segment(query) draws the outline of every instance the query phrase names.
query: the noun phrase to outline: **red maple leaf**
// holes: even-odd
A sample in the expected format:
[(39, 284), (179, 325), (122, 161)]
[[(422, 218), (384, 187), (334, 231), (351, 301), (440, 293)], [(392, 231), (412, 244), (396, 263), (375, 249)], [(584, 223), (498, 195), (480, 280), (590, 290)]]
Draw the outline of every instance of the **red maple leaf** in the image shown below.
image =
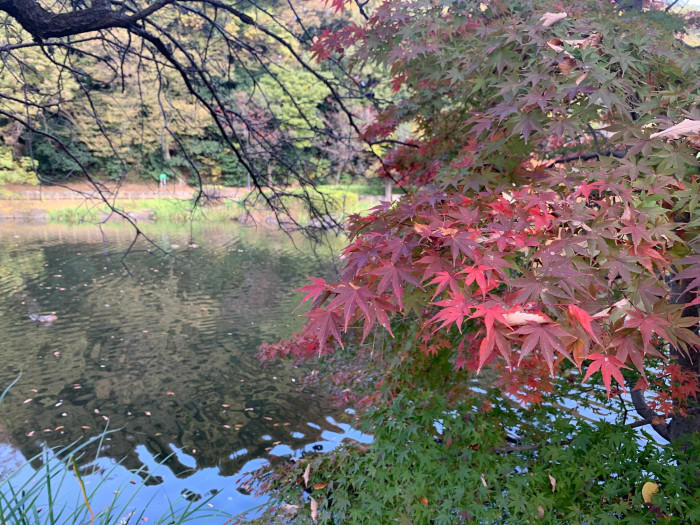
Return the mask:
[(566, 349), (563, 341), (567, 339), (574, 339), (573, 336), (559, 327), (556, 323), (545, 323), (541, 324), (533, 323), (528, 323), (517, 330), (513, 333), (525, 336), (521, 344), (521, 350), (520, 363), (534, 348), (539, 348), (543, 355), (552, 375), (554, 374), (554, 355), (556, 351), (573, 361)]
[(482, 339), (479, 350), (479, 360), (480, 364), (478, 370), (488, 361), (494, 349), (497, 344), (501, 353), (509, 361), (510, 348), (510, 344), (505, 341), (501, 334), (497, 334), (494, 326), (496, 321), (509, 328), (510, 327), (504, 316), (506, 312), (500, 304), (490, 301), (486, 303), (475, 305), (474, 311), (470, 318), (483, 318), (483, 320), (486, 336)]
[(594, 331), (591, 321), (593, 320), (592, 316), (587, 312), (578, 306), (572, 304), (568, 306), (568, 315), (571, 320), (576, 320), (586, 333), (590, 335), (593, 340), (601, 346), (601, 343)]
[(392, 85), (392, 89), (394, 92), (398, 92), (401, 87), (406, 80), (407, 78), (407, 74), (403, 73), (399, 75), (395, 77), (394, 77), (391, 83)]
[(339, 324), (340, 318), (334, 311), (322, 308), (317, 308), (304, 315), (309, 319), (306, 329), (306, 333), (314, 334), (318, 338), (319, 344), (319, 353), (322, 353), (326, 346), (329, 336), (332, 336), (341, 347), (343, 346), (339, 330)]
[(659, 314), (653, 313), (647, 313), (639, 309), (627, 312), (627, 316), (622, 328), (638, 328), (642, 336), (643, 345), (645, 353), (654, 353), (652, 346), (652, 335), (655, 334), (670, 342), (674, 341), (665, 329), (669, 327), (671, 323)]
[(301, 303), (308, 301), (311, 301), (315, 305), (320, 296), (329, 291), (329, 287), (323, 278), (306, 277), (313, 282), (295, 290), (298, 292), (307, 292), (307, 294), (301, 301)]
[(465, 317), (469, 317), (471, 310), (471, 303), (467, 302), (464, 295), (460, 293), (450, 293), (450, 298), (438, 302), (432, 303), (443, 308), (430, 319), (429, 323), (441, 322), (442, 324), (435, 329), (438, 330), (455, 323), (460, 332)]
[(598, 353), (594, 353), (587, 356), (592, 362), (589, 366), (582, 382), (586, 381), (596, 372), (600, 370), (607, 393), (609, 399), (611, 391), (611, 377), (615, 379), (621, 386), (624, 391), (625, 388), (624, 378), (621, 371), (622, 368), (630, 369), (626, 366), (615, 357)]
[(451, 247), (452, 258), (454, 265), (460, 253), (474, 259), (480, 247), (480, 245), (471, 238), (471, 235), (464, 231), (460, 231), (448, 237), (445, 244)]
[(549, 213), (545, 210), (542, 210), (540, 206), (535, 206), (529, 209), (529, 215), (534, 224), (536, 230), (544, 230), (548, 228), (555, 217)]
[(336, 13), (344, 11), (345, 7), (345, 3), (349, 0), (327, 0), (325, 5), (331, 4), (334, 9)]
[(437, 296), (448, 286), (453, 294), (456, 294), (460, 292), (459, 285), (458, 281), (455, 279), (455, 275), (448, 271), (441, 271), (436, 273), (434, 279), (426, 284), (429, 285), (437, 284), (438, 285), (433, 295), (433, 299)]
[(399, 307), (403, 310), (403, 291), (402, 282), (407, 282), (417, 287), (421, 286), (417, 279), (412, 275), (410, 266), (401, 266), (390, 263), (386, 263), (372, 272), (375, 275), (381, 276), (381, 279), (377, 286), (377, 293), (381, 294), (391, 285)]
[(491, 280), (489, 275), (492, 269), (490, 266), (480, 265), (469, 266), (457, 273), (466, 275), (465, 281), (465, 285), (469, 286), (475, 281), (484, 298), (486, 297), (486, 293), (498, 285), (499, 281), (497, 280)]
[(344, 330), (345, 332), (356, 309), (359, 308), (370, 323), (372, 319), (370, 310), (369, 301), (375, 297), (366, 286), (357, 285), (351, 282), (344, 284), (339, 284), (331, 290), (337, 294), (327, 306), (331, 310), (342, 308), (344, 312)]

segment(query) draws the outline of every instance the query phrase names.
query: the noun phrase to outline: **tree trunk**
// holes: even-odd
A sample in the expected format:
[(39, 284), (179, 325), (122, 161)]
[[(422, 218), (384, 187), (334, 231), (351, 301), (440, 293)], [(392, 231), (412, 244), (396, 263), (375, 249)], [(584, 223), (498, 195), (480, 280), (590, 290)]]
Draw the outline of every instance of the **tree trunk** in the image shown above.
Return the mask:
[(170, 162), (171, 158), (168, 140), (166, 129), (165, 125), (164, 125), (161, 132), (161, 142), (162, 158), (166, 163)]
[[(700, 433), (700, 399), (689, 399), (685, 410), (686, 416), (674, 415), (667, 424), (662, 417), (660, 418), (647, 404), (642, 390), (634, 390), (630, 384), (632, 401), (636, 411), (643, 418), (649, 421), (656, 432), (663, 438), (671, 442), (681, 442), (688, 438), (695, 433)], [(689, 348), (687, 354), (676, 348), (671, 348), (671, 358), (679, 364), (683, 370), (700, 378), (700, 351), (696, 348)], [(669, 281), (674, 304), (689, 304), (693, 297), (692, 292), (682, 293), (688, 287), (689, 281)], [(699, 311), (698, 304), (685, 308), (683, 313), (684, 317), (698, 317)], [(677, 408), (676, 413), (681, 412), (681, 407), (674, 403)], [(695, 332), (699, 332), (697, 326)]]
[[(700, 400), (696, 399), (690, 399), (688, 404), (690, 411), (688, 417), (674, 417), (667, 426), (670, 441), (676, 441), (685, 437), (693, 433), (700, 433)], [(700, 350), (697, 348), (690, 349), (688, 354), (683, 353), (673, 347), (671, 354), (684, 370), (700, 378)], [(689, 280), (671, 281), (671, 291), (674, 295), (674, 304), (689, 304), (694, 299), (692, 292), (683, 293), (690, 283)], [(699, 305), (696, 304), (685, 309), (683, 313), (684, 317), (697, 317), (700, 313)], [(699, 331), (696, 324), (695, 333)]]

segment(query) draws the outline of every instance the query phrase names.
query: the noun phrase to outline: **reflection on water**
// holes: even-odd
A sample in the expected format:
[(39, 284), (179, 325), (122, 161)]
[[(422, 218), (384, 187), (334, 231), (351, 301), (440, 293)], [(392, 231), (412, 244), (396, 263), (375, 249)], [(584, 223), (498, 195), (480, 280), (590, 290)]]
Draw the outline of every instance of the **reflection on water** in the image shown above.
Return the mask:
[[(130, 243), (134, 232), (127, 228), (110, 228), (102, 234), (95, 228), (68, 228), (1, 225), (0, 234), (0, 385), (6, 386), (21, 372), (23, 377), (0, 406), (0, 436), (7, 445), (0, 449), (0, 473), (7, 470), (20, 452), (26, 459), (40, 452), (43, 443), (57, 447), (98, 433), (107, 427), (118, 430), (105, 439), (101, 462), (121, 461), (124, 468), (155, 467), (164, 457), (171, 455), (157, 471), (160, 494), (171, 499), (184, 492), (202, 495), (215, 488), (221, 490), (213, 502), (232, 512), (248, 507), (251, 499), (235, 491), (233, 474), (274, 456), (294, 455), (318, 442), (327, 447), (351, 430), (328, 416), (338, 411), (325, 398), (297, 388), (300, 372), (288, 364), (275, 364), (263, 369), (255, 355), (258, 344), (290, 335), (301, 323), (294, 309), (299, 298), (292, 290), (305, 282), (305, 276), (332, 273), (330, 249), (320, 256), (299, 240), (295, 248), (289, 237), (226, 225), (194, 231), (154, 229), (148, 234), (175, 257), (161, 257), (145, 251), (148, 245), (140, 243), (123, 266), (119, 252)], [(110, 476), (121, 485), (128, 474), (121, 466)], [(41, 323), (36, 316), (53, 316)]]

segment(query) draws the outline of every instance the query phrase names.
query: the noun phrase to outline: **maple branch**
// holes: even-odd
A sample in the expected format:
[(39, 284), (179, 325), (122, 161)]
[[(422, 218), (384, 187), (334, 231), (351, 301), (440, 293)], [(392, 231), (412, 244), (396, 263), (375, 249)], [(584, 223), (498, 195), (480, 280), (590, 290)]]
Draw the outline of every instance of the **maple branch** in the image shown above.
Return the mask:
[(671, 9), (677, 4), (679, 0), (674, 0), (665, 8), (665, 12), (669, 12), (670, 10)]
[[(665, 420), (674, 417), (683, 417), (678, 414), (673, 414), (669, 416), (666, 416), (662, 414), (655, 414), (652, 418), (639, 420), (626, 425), (630, 428), (636, 428), (652, 424), (656, 421), (657, 423), (660, 418)], [(700, 414), (700, 408), (692, 408), (694, 409), (685, 410), (687, 414)]]
[(625, 157), (627, 153), (627, 149), (624, 151), (618, 151), (609, 149), (604, 151), (593, 153), (579, 153), (553, 159), (547, 163), (547, 167), (550, 167), (556, 164), (572, 162), (578, 160), (582, 160), (584, 161), (597, 159), (598, 161), (601, 156), (611, 156), (615, 158), (621, 159)]
[(13, 18), (28, 32), (36, 39), (40, 41), (51, 38), (58, 38), (117, 27), (127, 28), (175, 1), (176, 0), (160, 0), (131, 15), (126, 16), (109, 8), (109, 3), (105, 2), (94, 7), (56, 14), (46, 9), (35, 0), (0, 0), (0, 11), (5, 12)]
[[(499, 447), (491, 450), (495, 453), (504, 453), (506, 454), (518, 452), (540, 450), (543, 446), (551, 444), (549, 443), (539, 443), (535, 444), (521, 445), (516, 445), (508, 447)], [(565, 446), (571, 444), (574, 438), (563, 440), (558, 443), (558, 446)]]
[(365, 20), (369, 20), (369, 17), (366, 12), (364, 8), (368, 4), (369, 0), (359, 1), (361, 0), (355, 0), (355, 3), (358, 8), (359, 12), (361, 15)]
[[(668, 426), (665, 421), (665, 418), (656, 414), (649, 406), (645, 400), (643, 391), (640, 389), (635, 389), (628, 378), (627, 382), (630, 389), (631, 397), (633, 405), (638, 414), (643, 418), (643, 421), (647, 421), (649, 422), (644, 424), (651, 424), (653, 429), (663, 438), (670, 442), (671, 438), (668, 430)], [(656, 423), (653, 421), (659, 421), (659, 417), (663, 420), (663, 423)], [(641, 424), (636, 426), (642, 426)]]

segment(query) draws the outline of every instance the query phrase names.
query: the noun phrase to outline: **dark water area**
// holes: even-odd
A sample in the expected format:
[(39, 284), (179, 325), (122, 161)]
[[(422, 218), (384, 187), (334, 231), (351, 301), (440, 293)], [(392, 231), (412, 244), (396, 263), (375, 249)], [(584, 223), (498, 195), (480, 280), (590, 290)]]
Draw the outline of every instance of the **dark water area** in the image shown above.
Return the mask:
[[(0, 477), (46, 447), (57, 447), (97, 435), (106, 428), (117, 429), (104, 440), (87, 485), (101, 483), (109, 498), (114, 487), (134, 476), (129, 472), (142, 467), (155, 476), (133, 501), (136, 508), (146, 500), (151, 513), (181, 496), (204, 497), (217, 491), (210, 505), (235, 514), (257, 503), (236, 487), (237, 474), (268, 461), (283, 461), (315, 446), (329, 448), (347, 436), (363, 439), (342, 422), (342, 412), (321, 393), (299, 389), (302, 371), (285, 362), (263, 367), (256, 356), (258, 345), (290, 336), (304, 322), (294, 310), (301, 296), (292, 290), (304, 284), (307, 275), (332, 275), (335, 257), (330, 247), (314, 247), (302, 239), (291, 240), (286, 235), (227, 225), (172, 230), (153, 226), (148, 235), (161, 247), (175, 255), (167, 258), (140, 241), (123, 262), (121, 254), (134, 237), (129, 227), (105, 228), (103, 234), (95, 227), (0, 225), (0, 392), (21, 373), (21, 377), (0, 406)], [(107, 483), (99, 474), (109, 472)]]

